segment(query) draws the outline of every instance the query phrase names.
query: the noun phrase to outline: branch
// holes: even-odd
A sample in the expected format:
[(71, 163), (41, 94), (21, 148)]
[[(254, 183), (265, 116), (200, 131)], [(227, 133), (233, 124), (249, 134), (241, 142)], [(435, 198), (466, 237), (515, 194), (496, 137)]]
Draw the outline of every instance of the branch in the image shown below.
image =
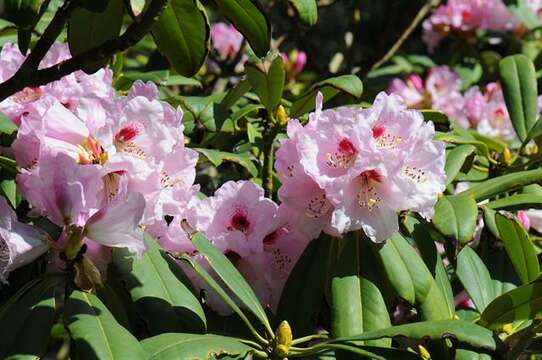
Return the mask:
[(264, 122), (263, 141), (263, 150), (262, 148), (264, 159), (263, 157), (262, 180), (262, 186), (264, 190), (265, 196), (272, 199), (273, 197), (273, 177), (274, 155), (274, 148), (273, 144), (277, 133), (277, 128), (273, 113), (269, 111), (267, 118)]
[(437, 6), (440, 2), (440, 0), (427, 0), (426, 4), (420, 9), (412, 21), (399, 37), (396, 41), (384, 55), (381, 59), (374, 63), (369, 70), (363, 75), (366, 75), (370, 72), (377, 69), (392, 58), (394, 54), (398, 51), (403, 44), (418, 26), (431, 10), (432, 8)]
[(29, 86), (34, 87), (43, 85), (59, 79), (75, 71), (80, 70), (96, 62), (110, 57), (117, 53), (125, 50), (140, 41), (148, 32), (156, 19), (167, 4), (167, 0), (152, 0), (143, 16), (139, 22), (133, 22), (122, 35), (114, 39), (108, 41), (99, 46), (88, 50), (60, 63), (45, 69), (35, 70), (29, 74), (21, 73), (21, 69), (11, 78), (0, 85), (0, 101), (20, 91)]

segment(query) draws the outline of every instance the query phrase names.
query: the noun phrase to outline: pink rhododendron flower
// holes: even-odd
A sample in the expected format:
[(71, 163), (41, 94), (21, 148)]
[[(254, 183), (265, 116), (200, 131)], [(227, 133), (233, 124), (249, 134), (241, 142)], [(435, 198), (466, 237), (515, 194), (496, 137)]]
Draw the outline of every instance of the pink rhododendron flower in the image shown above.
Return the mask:
[(528, 209), (530, 210), (521, 211), (521, 218), (520, 216), (520, 212), (518, 212), (518, 217), (527, 230), (533, 230), (533, 229), (537, 232), (542, 234), (542, 210), (536, 209)]
[(486, 85), (485, 91), (486, 105), (483, 111), (481, 119), (477, 125), (477, 131), (487, 136), (500, 138), (504, 140), (512, 140), (516, 138), (516, 134), (509, 116), (504, 99), (501, 87), (498, 83), (491, 83)]
[(277, 210), (276, 203), (264, 197), (263, 189), (250, 181), (228, 181), (217, 190), (214, 196), (203, 199), (197, 204), (198, 214), (196, 221), (193, 225), (200, 230), (220, 249), (226, 253), (232, 252), (242, 257), (249, 256), (250, 254), (262, 252), (263, 248), (263, 237), (270, 232), (274, 225), (274, 220)]
[(505, 5), (502, 0), (448, 0), (446, 4), (439, 6), (433, 14), (423, 22), (423, 27), (424, 31), (423, 38), (427, 45), (430, 51), (433, 51), (443, 38), (450, 35), (454, 35), (460, 37), (470, 37), (477, 30), (508, 31), (513, 31), (520, 25), (519, 21), (515, 18)]
[[(54, 98), (61, 104), (72, 111), (80, 100), (89, 96), (105, 100), (113, 97), (114, 91), (112, 84), (112, 72), (108, 69), (100, 69), (96, 73), (89, 75), (81, 71), (77, 71), (49, 84), (38, 87), (28, 87), (1, 102), (0, 110), (7, 115), (18, 125), (22, 116), (39, 108), (38, 104), (44, 97), (49, 96)], [(20, 53), (17, 46), (13, 44), (5, 44), (0, 53), (0, 81), (4, 81), (13, 76), (26, 58)], [(57, 64), (71, 57), (67, 44), (55, 43), (51, 48), (40, 64), (40, 68), (46, 68)]]
[(398, 79), (393, 79), (387, 90), (388, 93), (401, 96), (409, 107), (417, 109), (430, 108), (440, 110), (463, 127), (469, 127), (469, 123), (465, 111), (465, 101), (460, 92), (462, 84), (459, 75), (452, 70), (447, 65), (430, 68), (424, 82), (420, 76), (413, 74), (409, 75), (405, 81)]
[(408, 110), (399, 96), (382, 93), (377, 96), (372, 108), (364, 110), (355, 106), (322, 111), (321, 98), (319, 94), (315, 112), (309, 115), (309, 122), (304, 128), (293, 120), (288, 128), (289, 139), (284, 141), (277, 153), (276, 169), (280, 180), (284, 182), (284, 189), (278, 190), (283, 203), (310, 215), (307, 209), (314, 208), (327, 223), (322, 227), (328, 232), (335, 235), (361, 229), (374, 241), (383, 241), (398, 230), (397, 211), (409, 209), (417, 211), (429, 219), (439, 192), (444, 190), (444, 144), (433, 141), (434, 129), (432, 123), (425, 123), (421, 114), (413, 110)]
[(536, 16), (540, 19), (542, 19), (542, 0), (525, 0), (526, 5), (527, 5), (532, 12), (536, 14)]
[(522, 210), (521, 210), (517, 212), (516, 217), (518, 221), (522, 224), (527, 231), (530, 229), (530, 219), (526, 211)]
[(33, 261), (40, 256), (47, 252), (49, 247), (47, 243), (48, 235), (39, 229), (31, 225), (24, 223), (18, 221), (15, 213), (8, 204), (4, 197), (0, 197), (0, 282), (6, 282), (6, 279), (10, 272)]
[(145, 205), (144, 197), (139, 193), (129, 193), (125, 199), (117, 199), (93, 214), (86, 222), (84, 234), (87, 238), (107, 247), (124, 247), (140, 256), (141, 256), (146, 249), (142, 231), (139, 226), (143, 213)]
[(305, 66), (307, 60), (307, 56), (305, 52), (294, 49), (288, 54), (284, 53), (280, 53), (288, 79), (293, 80), (298, 74), (302, 72)]
[(213, 45), (222, 60), (232, 59), (236, 56), (240, 49), (243, 42), (243, 35), (237, 31), (235, 27), (229, 24), (220, 22), (212, 25), (211, 28), (211, 36)]

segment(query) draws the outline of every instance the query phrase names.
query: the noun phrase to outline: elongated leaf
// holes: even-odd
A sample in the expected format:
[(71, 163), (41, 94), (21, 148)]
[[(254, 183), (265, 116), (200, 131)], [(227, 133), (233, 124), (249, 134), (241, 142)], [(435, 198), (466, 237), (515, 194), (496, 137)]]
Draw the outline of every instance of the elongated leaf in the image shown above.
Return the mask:
[[(68, 23), (68, 42), (71, 54), (76, 55), (88, 50), (96, 47), (118, 36), (120, 32), (122, 25), (123, 10), (124, 8), (122, 0), (108, 0), (107, 6), (103, 12), (92, 12), (83, 8), (76, 9), (70, 17)], [(105, 65), (109, 59), (105, 59), (83, 69), (90, 73), (94, 72)]]
[(457, 269), (456, 273), (468, 294), (474, 303), (479, 312), (483, 312), (486, 307), (496, 296), (493, 286), (491, 277), (489, 272), (483, 261), (479, 257), (473, 249), (466, 245), (457, 257)]
[(526, 138), (528, 133), (535, 123), (537, 112), (537, 85), (535, 68), (531, 60), (524, 55), (520, 54), (506, 57), (499, 62), (499, 73), (505, 100), (509, 115), (515, 130), (518, 136), (522, 141)]
[(476, 147), (479, 154), (489, 159), (490, 161), (495, 162), (491, 157), (488, 146), (483, 142), (477, 140), (471, 135), (467, 132), (465, 134), (461, 135), (451, 133), (447, 133), (437, 132), (435, 136), (435, 140), (443, 141), (448, 143), (461, 145), (465, 144), (465, 145), (469, 144)]
[(261, 57), (265, 56), (270, 47), (271, 35), (271, 29), (269, 21), (263, 9), (257, 0), (214, 0), (221, 14), (226, 17), (247, 40), (254, 52)]
[(463, 243), (470, 241), (476, 228), (477, 212), (477, 207), (476, 203), (472, 197), (461, 194), (453, 196), (447, 196), (440, 198), (435, 207), (435, 213), (433, 217), (433, 224), (445, 235), (458, 240)]
[(490, 355), (482, 353), (478, 353), (474, 351), (470, 350), (462, 349), (457, 349), (456, 352), (455, 360), (490, 360), (492, 359)]
[(354, 341), (359, 341), (375, 339), (386, 337), (404, 336), (410, 339), (430, 339), (435, 340), (449, 338), (454, 338), (460, 343), (470, 345), (474, 347), (489, 350), (495, 350), (496, 344), (493, 335), (491, 331), (480, 326), (461, 320), (437, 320), (433, 321), (426, 321), (395, 326), (384, 329), (367, 332), (359, 335), (336, 339), (329, 341), (331, 343), (346, 343)]
[(462, 168), (466, 160), (475, 153), (476, 149), (473, 145), (467, 144), (463, 144), (465, 145), (460, 145), (451, 150), (447, 155), (445, 168), (446, 174), (446, 185), (449, 185), (455, 178), (458, 174)]
[(72, 349), (73, 355), (81, 359), (94, 358), (115, 360), (124, 358), (129, 359), (147, 359), (146, 355), (138, 341), (124, 328), (118, 324), (107, 308), (103, 304), (95, 295), (76, 290), (74, 290), (66, 301), (65, 308), (65, 318), (71, 336), (75, 343), (75, 349)]
[(529, 131), (526, 137), (523, 142), (523, 144), (525, 144), (531, 140), (533, 139), (536, 141), (540, 140), (539, 139), (541, 135), (542, 137), (542, 122), (540, 117), (539, 117), (533, 126)]
[(203, 332), (206, 327), (206, 318), (199, 301), (183, 282), (188, 283), (178, 264), (173, 263), (166, 255), (161, 252), (156, 241), (149, 236), (146, 236), (148, 250), (143, 257), (139, 259), (132, 255), (126, 250), (115, 250), (114, 261), (130, 293), (138, 314), (145, 322), (151, 335), (167, 332), (180, 332), (184, 331)]
[(268, 71), (263, 71), (263, 65), (248, 64), (246, 67), (247, 79), (258, 96), (261, 102), (269, 111), (273, 112), (279, 103), (282, 95), (285, 79), (285, 72), (282, 60), (280, 56), (277, 56), (269, 67)]
[(542, 168), (516, 172), (504, 175), (484, 181), (473, 186), (462, 193), (462, 194), (474, 197), (477, 203), (502, 193), (519, 189), (524, 186), (538, 182), (542, 180)]
[(496, 225), (500, 234), (500, 237), (504, 244), (505, 248), (520, 279), (525, 284), (536, 279), (540, 273), (540, 267), (534, 247), (525, 229), (520, 223), (501, 214), (496, 214)]
[(57, 278), (45, 278), (34, 283), (22, 293), (17, 293), (6, 308), (3, 308), (0, 314), (0, 339), (0, 358), (4, 359), (12, 357), (17, 358), (27, 357), (40, 358), (45, 355), (47, 348), (49, 337), (49, 333), (54, 321), (55, 315), (55, 287), (59, 284), (61, 279)]
[(318, 92), (322, 92), (325, 101), (329, 101), (334, 97), (341, 92), (343, 92), (352, 96), (357, 99), (361, 97), (363, 90), (363, 85), (360, 79), (354, 75), (343, 75), (336, 77), (327, 79), (315, 84), (306, 92), (294, 101), (290, 110), (291, 117), (298, 117), (314, 109), (315, 107), (315, 98)]
[(300, 20), (305, 24), (309, 26), (316, 24), (318, 17), (318, 10), (317, 5), (315, 0), (289, 0), (290, 4), (294, 7)]
[(244, 167), (251, 175), (255, 177), (258, 175), (258, 171), (256, 167), (252, 161), (252, 156), (249, 152), (238, 154), (234, 153), (230, 153), (212, 149), (196, 148), (194, 149), (204, 155), (216, 166), (221, 165), (223, 161), (228, 161), (235, 162)]
[(511, 323), (515, 321), (533, 319), (542, 317), (542, 281), (536, 281), (534, 282), (514, 289), (494, 299), (487, 307), (481, 316), (481, 323), (485, 326), (493, 329), (497, 329), (503, 325)]
[(498, 199), (491, 201), (484, 205), (488, 208), (495, 210), (507, 210), (514, 211), (526, 209), (542, 209), (542, 195), (534, 194), (514, 194), (514, 195)]
[(442, 243), (445, 240), (430, 227), (411, 216), (407, 216), (404, 224), (410, 233), (415, 242), (424, 262), (434, 278), (447, 303), (447, 312), (450, 318), (453, 318), (455, 314), (454, 298), (449, 278), (441, 256), (437, 251), (436, 242)]
[(253, 350), (250, 346), (244, 344), (237, 339), (228, 337), (209, 334), (203, 335), (179, 333), (163, 334), (143, 340), (141, 344), (143, 348), (148, 354), (148, 359), (153, 360), (188, 359), (199, 359), (222, 358), (225, 356), (236, 356), (248, 354)]
[[(326, 235), (322, 235), (317, 239), (311, 241), (300, 258), (290, 274), (282, 292), (281, 298), (278, 306), (277, 317), (279, 321), (287, 319), (291, 327), (295, 337), (302, 337), (313, 333), (316, 327), (319, 313), (324, 299), (324, 291), (327, 272), (333, 239)], [(312, 275), (307, 277), (307, 273)], [(299, 294), (304, 294), (300, 298)]]
[(420, 110), (419, 110), (423, 116), (425, 121), (430, 121), (434, 123), (434, 124), (445, 125), (449, 125), (449, 120), (446, 114), (438, 110), (432, 109), (422, 109)]
[(198, 0), (169, 0), (167, 6), (152, 27), (152, 34), (159, 49), (166, 57), (169, 61), (173, 69), (182, 75), (189, 76), (195, 75), (203, 64), (208, 52), (210, 33), (210, 27), (206, 12), (204, 8)]
[(223, 254), (214, 247), (205, 237), (202, 233), (196, 232), (191, 238), (194, 245), (198, 251), (202, 254), (219, 277), (238, 298), (258, 319), (266, 328), (269, 332), (273, 333), (264, 310), (255, 294), (243, 277)]

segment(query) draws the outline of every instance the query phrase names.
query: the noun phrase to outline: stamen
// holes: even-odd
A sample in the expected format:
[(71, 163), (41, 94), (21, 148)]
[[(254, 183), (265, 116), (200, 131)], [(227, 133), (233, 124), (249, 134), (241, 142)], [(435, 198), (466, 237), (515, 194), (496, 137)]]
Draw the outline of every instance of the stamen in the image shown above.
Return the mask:
[(357, 201), (359, 206), (368, 210), (371, 211), (374, 209), (379, 207), (379, 203), (381, 202), (381, 198), (378, 193), (376, 188), (376, 184), (382, 182), (382, 176), (374, 169), (363, 172), (359, 177), (360, 183), (360, 189), (357, 195)]
[(402, 168), (402, 172), (409, 178), (413, 181), (419, 183), (425, 182), (427, 179), (427, 177), (424, 171), (418, 168), (414, 167), (407, 166), (403, 166)]
[(355, 160), (358, 152), (352, 143), (347, 138), (343, 138), (337, 145), (337, 149), (335, 152), (326, 154), (326, 163), (329, 167), (346, 169), (350, 167)]

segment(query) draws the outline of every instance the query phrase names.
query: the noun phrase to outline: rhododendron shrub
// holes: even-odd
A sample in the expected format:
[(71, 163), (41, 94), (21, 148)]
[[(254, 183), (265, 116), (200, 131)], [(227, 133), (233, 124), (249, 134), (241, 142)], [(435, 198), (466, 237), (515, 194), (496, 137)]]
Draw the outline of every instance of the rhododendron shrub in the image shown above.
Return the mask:
[(540, 352), (542, 202), (541, 133), (539, 97), (541, 3), (536, 1), (452, 0), (417, 2), (264, 1), (224, 0), (210, 2), (166, 0), (132, 1), (51, 1), (5, 0), (0, 5), (0, 358), (115, 359), (349, 359), (353, 358), (398, 359), (537, 358)]

